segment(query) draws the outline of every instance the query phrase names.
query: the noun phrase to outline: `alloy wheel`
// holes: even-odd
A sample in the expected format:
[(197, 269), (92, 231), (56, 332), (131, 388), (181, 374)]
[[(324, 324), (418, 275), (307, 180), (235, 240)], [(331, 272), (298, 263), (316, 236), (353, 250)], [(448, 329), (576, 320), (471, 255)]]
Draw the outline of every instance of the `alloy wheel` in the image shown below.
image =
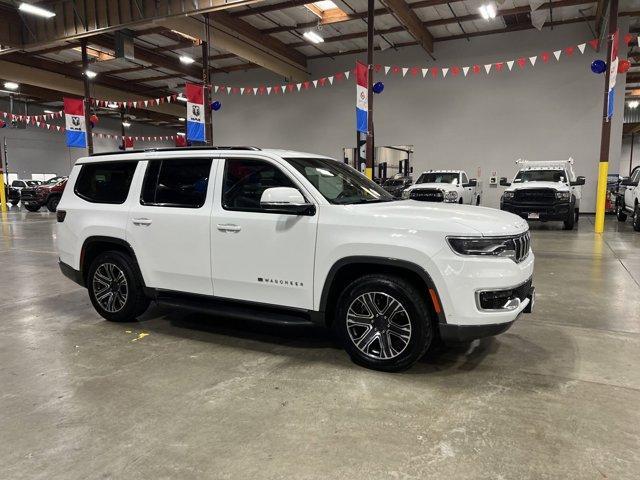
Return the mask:
[(412, 332), (410, 319), (406, 310), (400, 302), (392, 296), (382, 292), (367, 292), (359, 296), (351, 303), (347, 312), (346, 327), (350, 339), (357, 348), (364, 354), (375, 359), (382, 360), (393, 359), (402, 353), (407, 347), (410, 341)]
[(116, 265), (112, 263), (102, 263), (95, 271), (93, 278), (93, 290), (96, 300), (103, 309), (110, 313), (115, 313), (121, 310), (125, 306), (128, 296), (128, 284), (124, 272)]

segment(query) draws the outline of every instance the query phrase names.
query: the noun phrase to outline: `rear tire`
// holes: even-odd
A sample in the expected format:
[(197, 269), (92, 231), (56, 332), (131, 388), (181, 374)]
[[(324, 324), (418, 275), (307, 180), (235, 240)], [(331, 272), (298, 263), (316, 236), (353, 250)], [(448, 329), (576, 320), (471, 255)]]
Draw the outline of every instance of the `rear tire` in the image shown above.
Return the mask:
[(36, 212), (40, 210), (41, 206), (36, 204), (26, 204), (25, 207), (29, 212)]
[(151, 301), (144, 295), (142, 283), (138, 274), (131, 266), (133, 262), (129, 256), (119, 251), (109, 251), (99, 255), (92, 263), (89, 269), (86, 282), (91, 302), (98, 313), (107, 320), (115, 322), (124, 322), (133, 321), (138, 316), (145, 312)]
[(11, 201), (11, 203), (13, 206), (17, 206), (19, 202), (19, 200), (17, 201), (13, 200), (15, 201)]
[(480, 196), (478, 194), (476, 201), (476, 206), (480, 206), (481, 200)]
[(51, 212), (56, 212), (58, 204), (59, 204), (60, 198), (59, 196), (54, 196), (50, 198), (49, 199), (46, 205), (48, 210)]
[(423, 356), (431, 344), (434, 337), (434, 330), (425, 296), (411, 283), (400, 277), (381, 274), (374, 274), (361, 277), (349, 284), (338, 299), (335, 321), (333, 325), (342, 341), (345, 349), (355, 363), (371, 369), (389, 372), (399, 371), (409, 368)]
[(625, 222), (627, 219), (627, 214), (625, 211), (624, 204), (624, 200), (621, 204), (619, 201), (617, 207), (616, 212), (616, 216), (619, 222)]
[(576, 208), (575, 211), (575, 223), (577, 224), (579, 221), (580, 212), (579, 214), (579, 208)]
[(634, 210), (633, 225), (634, 232), (635, 231), (640, 232), (640, 205), (636, 202)]

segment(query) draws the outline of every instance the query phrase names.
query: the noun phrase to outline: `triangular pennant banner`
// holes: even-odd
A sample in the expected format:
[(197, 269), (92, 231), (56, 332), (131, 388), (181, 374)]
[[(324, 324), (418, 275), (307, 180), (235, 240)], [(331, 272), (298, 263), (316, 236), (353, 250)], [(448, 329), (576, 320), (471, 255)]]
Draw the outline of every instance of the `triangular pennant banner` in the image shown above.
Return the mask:
[(586, 46), (586, 43), (583, 43), (578, 45), (578, 48), (581, 54), (584, 54)]
[(333, 76), (329, 76), (328, 79), (330, 84), (332, 85), (333, 83), (334, 78)]
[(460, 71), (460, 68), (456, 66), (455, 66), (451, 68), (451, 72), (453, 76), (455, 76), (459, 75)]
[(512, 70), (514, 63), (514, 61), (512, 60), (506, 62), (509, 70), (510, 71)]
[(268, 86), (269, 87), (266, 87), (267, 92), (268, 96), (270, 93), (271, 95), (272, 87)]
[(595, 39), (593, 39), (588, 42), (591, 47), (594, 49), (592, 50), (596, 50), (598, 49), (599, 41), (596, 37)]
[(403, 67), (402, 70), (402, 75), (403, 77), (406, 76), (406, 72), (407, 73), (409, 69), (405, 67)]
[(561, 50), (557, 50), (553, 52), (553, 54), (555, 57), (558, 62), (561, 55), (562, 50), (561, 52)]
[(447, 73), (449, 72), (449, 68), (442, 68), (443, 79), (445, 76), (446, 78)]
[(492, 64), (485, 64), (484, 67), (487, 74), (489, 74), (492, 67)]
[(533, 57), (529, 57), (529, 60), (532, 65), (532, 66), (536, 66), (535, 65), (537, 59), (537, 56), (531, 56)]
[(315, 88), (317, 88), (318, 82), (318, 80), (313, 80), (314, 89)]
[(296, 86), (297, 90), (300, 91), (302, 87), (302, 83), (297, 83)]
[(348, 70), (344, 72), (345, 74), (345, 76), (348, 80), (350, 73), (350, 71)]
[(422, 74), (423, 78), (426, 77), (426, 76), (428, 72), (428, 68), (422, 68)]
[(253, 94), (256, 95), (258, 90), (257, 86), (256, 88), (255, 86), (253, 89)]
[(465, 77), (467, 76), (468, 72), (470, 67), (466, 66), (467, 67), (463, 67), (462, 70)]
[(385, 76), (386, 75), (390, 72), (388, 71), (392, 68), (390, 66), (385, 66), (384, 69)]

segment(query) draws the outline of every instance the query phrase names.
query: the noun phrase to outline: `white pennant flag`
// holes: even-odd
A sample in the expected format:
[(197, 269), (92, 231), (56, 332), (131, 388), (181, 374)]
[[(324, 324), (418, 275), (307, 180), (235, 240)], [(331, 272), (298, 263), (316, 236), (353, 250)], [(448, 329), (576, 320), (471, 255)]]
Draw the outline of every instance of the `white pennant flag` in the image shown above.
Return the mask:
[(402, 69), (402, 73), (403, 77), (406, 76), (407, 71), (408, 73), (408, 68), (404, 67)]
[(384, 70), (385, 75), (387, 75), (391, 67), (390, 66), (386, 66), (385, 65)]
[(586, 47), (586, 43), (581, 43), (583, 44), (578, 45), (578, 49), (579, 49), (581, 54), (585, 54), (584, 53)]
[(329, 76), (328, 79), (330, 84), (334, 84), (333, 83), (334, 76)]
[(232, 89), (232, 87), (226, 87), (227, 93), (228, 94), (230, 94)]
[(422, 68), (422, 74), (423, 78), (426, 77), (426, 76), (428, 72), (428, 68)]
[(467, 66), (462, 68), (464, 76), (466, 77), (468, 73), (470, 67)]
[(170, 102), (172, 97), (171, 95), (170, 95), (166, 97), (167, 102)]
[(256, 95), (258, 90), (257, 86), (256, 88), (255, 86), (253, 89), (253, 94)]
[(561, 50), (557, 50), (553, 52), (554, 56), (558, 62), (561, 55), (562, 50), (561, 52)]
[(267, 93), (268, 95), (271, 94), (272, 88), (273, 87), (268, 86), (267, 89)]
[(135, 101), (133, 103), (134, 108), (137, 108), (137, 103), (139, 102)]
[(509, 70), (511, 71), (513, 67), (514, 63), (514, 60), (511, 60), (506, 62)]
[(146, 108), (148, 105), (148, 100), (144, 100), (144, 104)]
[(449, 68), (442, 68), (443, 79), (445, 77), (446, 77), (447, 74), (449, 70)]
[(282, 85), (281, 88), (282, 94), (285, 94), (286, 92), (286, 85)]
[(300, 91), (302, 86), (302, 83), (297, 83), (296, 86), (298, 91)]
[(346, 79), (349, 79), (350, 73), (350, 71), (348, 70), (344, 72), (345, 74)]
[(529, 57), (530, 63), (531, 61), (532, 66), (536, 66), (535, 65), (537, 58), (537, 56), (531, 56), (533, 57)]
[(214, 86), (214, 93), (217, 93), (219, 89), (219, 86), (215, 85), (217, 86)]
[(492, 67), (492, 64), (485, 64), (484, 67), (487, 74), (489, 74)]
[(315, 88), (317, 88), (318, 80), (313, 80), (314, 89)]

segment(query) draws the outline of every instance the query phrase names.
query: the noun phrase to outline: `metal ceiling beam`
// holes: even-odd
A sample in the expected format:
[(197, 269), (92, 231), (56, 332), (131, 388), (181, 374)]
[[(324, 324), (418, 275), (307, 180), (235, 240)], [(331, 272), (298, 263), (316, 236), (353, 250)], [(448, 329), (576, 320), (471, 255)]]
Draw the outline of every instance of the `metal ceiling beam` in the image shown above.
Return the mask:
[[(269, 42), (264, 41), (265, 35), (259, 38), (250, 38), (254, 33), (249, 31), (237, 32), (227, 27), (223, 27), (214, 20), (210, 29), (211, 43), (219, 49), (232, 53), (252, 63), (272, 71), (287, 78), (299, 81), (307, 79), (309, 74), (306, 67), (306, 58), (303, 64), (297, 63), (298, 55), (293, 58), (282, 53), (288, 53), (272, 49)], [(164, 20), (158, 23), (168, 28), (196, 38), (202, 38), (204, 26), (202, 22), (190, 17), (183, 17)]]
[(413, 10), (411, 10), (405, 0), (380, 0), (390, 11), (393, 15), (406, 29), (408, 33), (412, 35), (419, 45), (429, 54), (433, 53), (433, 37)]

